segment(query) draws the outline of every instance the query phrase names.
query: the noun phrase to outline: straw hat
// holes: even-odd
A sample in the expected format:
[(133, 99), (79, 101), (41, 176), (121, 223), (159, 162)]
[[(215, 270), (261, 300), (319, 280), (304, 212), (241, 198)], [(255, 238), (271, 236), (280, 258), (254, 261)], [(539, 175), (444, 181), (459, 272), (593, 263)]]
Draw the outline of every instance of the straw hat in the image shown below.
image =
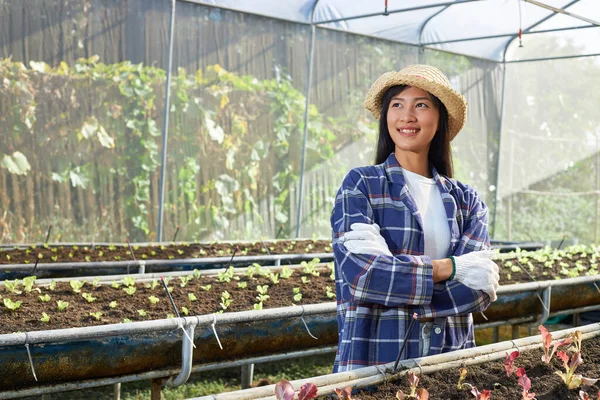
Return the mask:
[(445, 106), (448, 112), (449, 121), (449, 130), (450, 140), (452, 140), (464, 126), (466, 119), (467, 102), (463, 96), (452, 88), (448, 79), (440, 70), (432, 66), (426, 65), (410, 65), (397, 72), (387, 72), (380, 76), (373, 84), (368, 93), (364, 104), (366, 109), (370, 111), (379, 121), (382, 104), (382, 98), (387, 89), (399, 85), (406, 85), (422, 89), (436, 96)]

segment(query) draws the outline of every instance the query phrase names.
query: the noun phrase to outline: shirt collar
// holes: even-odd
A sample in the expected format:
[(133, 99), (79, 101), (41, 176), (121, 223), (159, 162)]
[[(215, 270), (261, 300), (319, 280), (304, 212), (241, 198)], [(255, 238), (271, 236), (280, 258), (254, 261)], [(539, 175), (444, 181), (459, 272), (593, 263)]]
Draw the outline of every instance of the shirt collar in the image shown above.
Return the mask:
[[(402, 185), (406, 184), (404, 175), (402, 172), (402, 168), (395, 156), (394, 152), (392, 152), (383, 164), (388, 181)], [(446, 177), (438, 173), (434, 166), (430, 162), (429, 166), (432, 173), (433, 178), (436, 182), (438, 187), (442, 187), (446, 189), (446, 191), (450, 191), (451, 187), (450, 183)]]

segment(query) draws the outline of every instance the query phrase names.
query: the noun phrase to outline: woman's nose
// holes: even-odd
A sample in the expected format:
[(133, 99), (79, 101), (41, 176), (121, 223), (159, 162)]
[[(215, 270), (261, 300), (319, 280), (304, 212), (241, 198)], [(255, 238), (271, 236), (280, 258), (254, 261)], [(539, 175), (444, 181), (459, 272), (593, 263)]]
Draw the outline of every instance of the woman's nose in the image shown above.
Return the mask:
[(413, 122), (415, 119), (416, 118), (414, 112), (410, 109), (405, 109), (401, 114), (400, 119), (401, 121), (406, 122)]

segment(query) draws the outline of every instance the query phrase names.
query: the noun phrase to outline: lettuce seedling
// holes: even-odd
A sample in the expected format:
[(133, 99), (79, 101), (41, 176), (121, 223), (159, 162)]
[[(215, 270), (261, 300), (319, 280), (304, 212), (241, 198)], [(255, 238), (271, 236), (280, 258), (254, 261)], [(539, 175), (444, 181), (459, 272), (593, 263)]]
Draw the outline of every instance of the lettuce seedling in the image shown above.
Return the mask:
[(134, 286), (135, 282), (135, 279), (132, 277), (127, 276), (129, 277), (124, 277), (122, 280), (122, 282), (125, 286), (130, 287)]
[[(295, 399), (295, 392), (290, 382), (284, 379), (275, 385), (275, 395), (277, 400), (291, 400)], [(306, 383), (299, 389), (297, 400), (307, 400), (316, 399), (318, 390), (315, 384), (310, 383)]]
[(554, 372), (561, 377), (569, 389), (574, 389), (582, 385), (593, 386), (599, 379), (586, 378), (581, 375), (576, 375), (575, 371), (579, 365), (583, 363), (580, 352), (574, 352), (570, 359), (566, 353), (562, 351), (558, 351), (557, 356), (562, 360), (565, 371), (564, 373), (559, 371)]
[(132, 296), (136, 293), (137, 290), (135, 286), (130, 286), (122, 289), (129, 295)]
[(491, 399), (491, 391), (489, 390), (484, 390), (481, 392), (475, 387), (473, 387), (470, 393), (474, 395), (476, 400), (487, 400)]
[(159, 302), (161, 300), (157, 297), (152, 295), (153, 296), (149, 296), (148, 298), (151, 304), (153, 305)]
[(24, 278), (23, 279), (23, 284), (25, 292), (29, 293), (32, 291), (33, 287), (34, 284), (37, 278), (35, 277), (37, 276), (29, 276)]
[(459, 379), (457, 384), (457, 388), (458, 390), (462, 390), (463, 384), (464, 379), (465, 379), (467, 374), (467, 370), (465, 367), (461, 367), (459, 371), (460, 375), (459, 374)]
[(524, 400), (535, 399), (535, 393), (528, 393), (531, 388), (531, 382), (529, 378), (527, 376), (524, 368), (518, 368), (516, 372), (516, 376), (518, 377), (518, 384), (523, 388), (522, 395), (522, 399)]
[[(552, 343), (552, 336), (544, 326), (540, 324), (539, 329), (541, 333), (543, 341), (543, 346), (544, 354), (542, 357), (542, 361), (549, 364), (554, 354), (558, 347), (565, 345), (570, 345), (572, 341), (571, 342), (571, 338), (567, 338), (553, 344)], [(552, 344), (552, 349), (550, 352), (550, 347)]]
[(578, 330), (576, 331), (571, 333), (571, 339), (575, 349), (575, 351), (581, 353), (582, 349), (582, 332)]
[(86, 282), (87, 281), (71, 280), (69, 282), (71, 287), (72, 287), (74, 293), (80, 293), (81, 289), (84, 285)]
[(91, 312), (88, 314), (94, 318), (98, 321), (102, 319), (101, 318), (103, 314), (101, 311), (97, 311), (99, 312)]
[(22, 305), (22, 301), (14, 301), (14, 303), (11, 299), (7, 298), (3, 298), (3, 302), (5, 307), (10, 310), (13, 311), (17, 310)]
[(116, 308), (118, 304), (117, 301), (112, 301), (109, 303), (109, 307), (114, 309), (115, 308)]
[(16, 279), (14, 281), (6, 280), (5, 281), (5, 286), (9, 291), (10, 292), (14, 294), (20, 294), (23, 292), (19, 290), (18, 289), (20, 282), (20, 280)]
[[(593, 400), (591, 396), (587, 393), (582, 390), (580, 390), (578, 395), (579, 399), (580, 400)], [(600, 400), (600, 391), (598, 391), (597, 398), (596, 400)]]
[(64, 310), (68, 307), (69, 303), (65, 301), (59, 300), (55, 303), (57, 303), (57, 307), (59, 311), (63, 311)]
[(49, 322), (50, 318), (48, 314), (44, 312), (43, 311), (42, 316), (40, 319), (41, 322), (45, 322), (45, 323)]
[(293, 273), (293, 270), (287, 266), (283, 266), (281, 269), (280, 273), (280, 277), (283, 279), (287, 279), (291, 277)]
[(186, 286), (189, 281), (193, 279), (193, 277), (191, 276), (182, 276), (178, 279), (180, 279), (180, 287), (183, 288)]
[(89, 293), (82, 293), (82, 297), (89, 303), (91, 303), (95, 301), (97, 299), (94, 297)]
[(331, 298), (335, 297), (335, 293), (330, 286), (326, 286), (326, 296), (331, 299)]
[(42, 295), (38, 296), (40, 300), (40, 301), (44, 302), (48, 302), (51, 298), (50, 295), (46, 294), (44, 295)]
[(506, 357), (504, 361), (504, 365), (507, 375), (507, 377), (510, 377), (516, 370), (515, 366), (512, 364), (514, 364), (514, 360), (520, 355), (519, 351), (515, 351), (510, 354), (506, 353)]
[(194, 293), (188, 293), (188, 300), (192, 302), (197, 300), (197, 298)]
[(349, 385), (347, 388), (341, 389), (338, 388), (334, 389), (336, 393), (340, 400), (352, 400), (351, 393), (352, 389)]

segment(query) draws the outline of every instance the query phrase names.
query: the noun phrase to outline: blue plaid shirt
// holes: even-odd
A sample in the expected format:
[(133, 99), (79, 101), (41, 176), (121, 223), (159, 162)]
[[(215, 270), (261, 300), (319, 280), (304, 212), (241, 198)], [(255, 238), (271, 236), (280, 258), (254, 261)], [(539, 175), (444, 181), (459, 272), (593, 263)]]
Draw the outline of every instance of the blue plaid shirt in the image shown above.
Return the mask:
[[(413, 313), (417, 313), (420, 318), (434, 318), (429, 355), (475, 346), (472, 313), (485, 310), (491, 301), (485, 292), (472, 290), (456, 280), (433, 283), (432, 259), (424, 254), (424, 236), (421, 216), (405, 182), (401, 167), (393, 152), (383, 164), (350, 170), (337, 194), (331, 220), (335, 261), (337, 312), (339, 339), (334, 372), (343, 371), (395, 361)], [(487, 219), (488, 211), (475, 190), (455, 180), (439, 175), (432, 166), (432, 173), (443, 200), (451, 235), (448, 255), (460, 255), (489, 247)], [(378, 224), (393, 256), (351, 254), (340, 240), (355, 222)], [(416, 320), (403, 353), (403, 359), (419, 357), (420, 325)]]

